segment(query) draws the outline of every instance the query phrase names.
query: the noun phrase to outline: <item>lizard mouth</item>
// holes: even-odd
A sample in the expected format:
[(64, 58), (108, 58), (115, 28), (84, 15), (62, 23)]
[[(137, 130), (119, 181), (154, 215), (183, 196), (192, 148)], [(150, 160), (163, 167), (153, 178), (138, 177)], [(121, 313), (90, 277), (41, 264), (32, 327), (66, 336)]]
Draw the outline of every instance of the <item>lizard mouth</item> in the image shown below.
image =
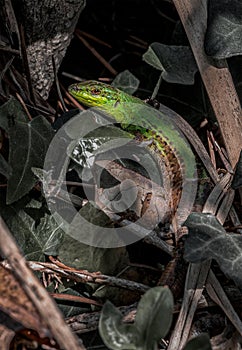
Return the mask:
[(80, 83), (78, 84), (73, 84), (68, 88), (68, 92), (75, 98), (80, 102), (87, 106), (91, 106), (95, 105), (96, 99), (94, 96), (93, 99), (91, 94), (87, 92), (85, 86), (84, 86)]

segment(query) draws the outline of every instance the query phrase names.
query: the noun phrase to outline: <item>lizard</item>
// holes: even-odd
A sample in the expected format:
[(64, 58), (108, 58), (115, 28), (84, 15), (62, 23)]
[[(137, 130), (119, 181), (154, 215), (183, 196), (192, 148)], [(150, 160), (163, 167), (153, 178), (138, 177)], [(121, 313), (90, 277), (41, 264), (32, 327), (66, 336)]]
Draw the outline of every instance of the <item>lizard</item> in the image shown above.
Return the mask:
[(148, 105), (142, 100), (112, 86), (98, 81), (91, 80), (73, 84), (69, 86), (68, 91), (75, 99), (87, 107), (94, 107), (106, 113), (110, 117), (114, 119), (116, 123), (120, 124), (121, 128), (133, 135), (134, 138), (148, 143), (151, 148), (163, 159), (167, 170), (165, 176), (169, 176), (169, 180), (171, 185), (171, 195), (167, 200), (171, 209), (171, 217), (176, 213), (176, 228), (180, 228), (192, 210), (196, 195), (196, 187), (197, 173), (195, 156), (189, 143), (186, 138), (171, 119), (165, 114)]

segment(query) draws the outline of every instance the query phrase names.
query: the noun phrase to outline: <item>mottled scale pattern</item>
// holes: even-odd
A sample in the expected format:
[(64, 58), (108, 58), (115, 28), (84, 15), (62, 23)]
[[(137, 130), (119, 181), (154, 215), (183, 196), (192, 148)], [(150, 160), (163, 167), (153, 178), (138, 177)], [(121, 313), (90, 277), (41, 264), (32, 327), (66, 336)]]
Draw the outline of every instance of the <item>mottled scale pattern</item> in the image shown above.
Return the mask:
[[(165, 162), (168, 172), (170, 180), (172, 190), (172, 194), (169, 200), (169, 205), (171, 210), (171, 214), (174, 214), (177, 208), (178, 204), (180, 200), (183, 180), (182, 167), (178, 160), (174, 149), (172, 149), (170, 145), (158, 134), (154, 133), (150, 130), (147, 129), (146, 132), (141, 133), (141, 132), (136, 131), (135, 136), (140, 142), (145, 141), (149, 141), (152, 137), (153, 141), (149, 146), (152, 149), (162, 157)], [(129, 131), (133, 131), (133, 129), (127, 126), (125, 130)]]
[(123, 129), (133, 134), (136, 139), (146, 141), (150, 141), (150, 147), (163, 158), (166, 166), (170, 183), (172, 190), (172, 194), (169, 203), (173, 213), (177, 210), (178, 227), (180, 227), (186, 219), (192, 209), (196, 194), (197, 179), (195, 158), (188, 142), (169, 117), (162, 113), (148, 106), (141, 100), (115, 88), (106, 84), (94, 81), (88, 81), (77, 84), (71, 85), (69, 89), (70, 94), (83, 104), (89, 107), (96, 107), (105, 112), (119, 123)]

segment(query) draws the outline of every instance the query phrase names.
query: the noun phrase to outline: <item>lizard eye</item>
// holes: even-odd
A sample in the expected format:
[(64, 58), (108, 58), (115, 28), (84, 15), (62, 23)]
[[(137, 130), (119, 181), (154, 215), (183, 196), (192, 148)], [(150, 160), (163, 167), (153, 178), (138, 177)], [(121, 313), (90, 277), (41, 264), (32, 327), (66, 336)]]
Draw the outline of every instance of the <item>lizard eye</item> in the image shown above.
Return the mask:
[(97, 89), (92, 89), (91, 92), (93, 95), (99, 95), (100, 93), (101, 92)]

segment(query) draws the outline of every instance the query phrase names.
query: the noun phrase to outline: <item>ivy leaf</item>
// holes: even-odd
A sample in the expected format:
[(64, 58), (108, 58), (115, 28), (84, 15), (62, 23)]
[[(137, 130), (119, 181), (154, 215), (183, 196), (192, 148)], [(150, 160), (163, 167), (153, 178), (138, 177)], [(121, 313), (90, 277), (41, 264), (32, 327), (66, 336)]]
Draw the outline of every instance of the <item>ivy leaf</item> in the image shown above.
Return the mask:
[(9, 165), (7, 161), (5, 159), (1, 153), (0, 155), (0, 173), (6, 177), (7, 178), (9, 178), (10, 177), (12, 173), (12, 169)]
[(210, 341), (208, 334), (203, 333), (205, 334), (200, 334), (200, 335), (190, 340), (186, 345), (183, 350), (212, 350), (212, 349)]
[(0, 127), (4, 129), (7, 133), (14, 124), (16, 120), (22, 122), (27, 123), (29, 120), (26, 114), (23, 110), (21, 104), (13, 97), (11, 97), (7, 102), (0, 107)]
[[(58, 250), (62, 242), (63, 232), (54, 219), (53, 216), (47, 214), (43, 215), (42, 211), (40, 210), (41, 204), (33, 199), (26, 207), (26, 211), (22, 209), (22, 210), (17, 211), (15, 215), (10, 219), (12, 220), (7, 220), (7, 224), (24, 255), (27, 260), (44, 261), (45, 255), (58, 255)], [(40, 215), (39, 223), (36, 227), (36, 218), (35, 220), (29, 215), (25, 212), (27, 211), (35, 208), (37, 213)]]
[(128, 325), (121, 322), (123, 317), (120, 311), (108, 301), (104, 305), (99, 322), (99, 332), (106, 346), (113, 350), (124, 349), (134, 349), (147, 350), (154, 349), (158, 341), (167, 334), (171, 325), (173, 308), (173, 299), (172, 294), (168, 288), (164, 287), (154, 287), (145, 293), (138, 305), (136, 316), (134, 324)]
[(147, 51), (143, 56), (144, 61), (162, 72), (162, 77), (166, 82), (181, 84), (190, 85), (194, 84), (194, 77), (197, 70), (197, 66), (191, 50), (188, 46), (173, 46), (165, 45), (160, 43), (154, 42), (149, 47)]
[(125, 70), (117, 75), (113, 81), (111, 85), (119, 89), (124, 91), (129, 94), (133, 94), (138, 88), (140, 82), (129, 70)]
[(165, 337), (169, 330), (171, 325), (173, 312), (173, 297), (171, 292), (168, 288), (164, 287), (154, 287), (145, 293), (141, 299), (138, 305), (137, 312), (134, 324), (139, 331), (141, 335), (140, 344), (144, 350), (154, 349), (155, 344), (162, 338)]
[(138, 349), (136, 345), (140, 336), (139, 331), (134, 325), (130, 324), (126, 324), (122, 323), (123, 314), (110, 302), (107, 300), (102, 309), (102, 310), (99, 322), (99, 332), (105, 345), (109, 348), (115, 350), (122, 350), (134, 349), (132, 350)]
[(53, 135), (53, 131), (50, 125), (44, 117), (40, 116), (33, 119), (32, 121), (28, 123), (20, 121), (15, 121), (13, 126), (9, 130), (10, 145), (9, 158), (9, 164), (14, 170), (8, 181), (7, 198), (7, 203), (10, 204), (16, 201), (31, 190), (35, 182), (35, 178), (33, 172), (31, 171), (31, 167), (42, 167), (44, 162), (45, 155), (51, 139)]
[(242, 289), (242, 236), (238, 234), (227, 233), (223, 227), (218, 221), (214, 215), (202, 213), (191, 213), (184, 224), (190, 230), (185, 244), (185, 251), (184, 258), (192, 263), (201, 262), (207, 259), (215, 259), (223, 272), (237, 284), (240, 289)]
[(207, 55), (211, 56), (216, 59), (225, 59), (233, 56), (242, 54), (241, 40), (242, 34), (242, 2), (239, 0), (210, 0), (208, 6), (208, 25), (204, 44)]
[[(41, 167), (43, 164), (46, 151), (50, 141), (53, 135), (53, 131), (46, 119), (40, 116), (35, 118), (30, 122), (20, 103), (12, 96), (5, 104), (0, 107), (0, 126), (8, 133), (9, 139), (9, 162), (7, 167), (6, 162), (1, 161), (1, 169), (8, 178), (7, 199), (7, 203), (10, 204), (16, 201), (28, 193), (33, 186), (35, 181), (34, 175), (31, 171), (31, 166)], [(14, 169), (11, 174), (10, 169)]]

